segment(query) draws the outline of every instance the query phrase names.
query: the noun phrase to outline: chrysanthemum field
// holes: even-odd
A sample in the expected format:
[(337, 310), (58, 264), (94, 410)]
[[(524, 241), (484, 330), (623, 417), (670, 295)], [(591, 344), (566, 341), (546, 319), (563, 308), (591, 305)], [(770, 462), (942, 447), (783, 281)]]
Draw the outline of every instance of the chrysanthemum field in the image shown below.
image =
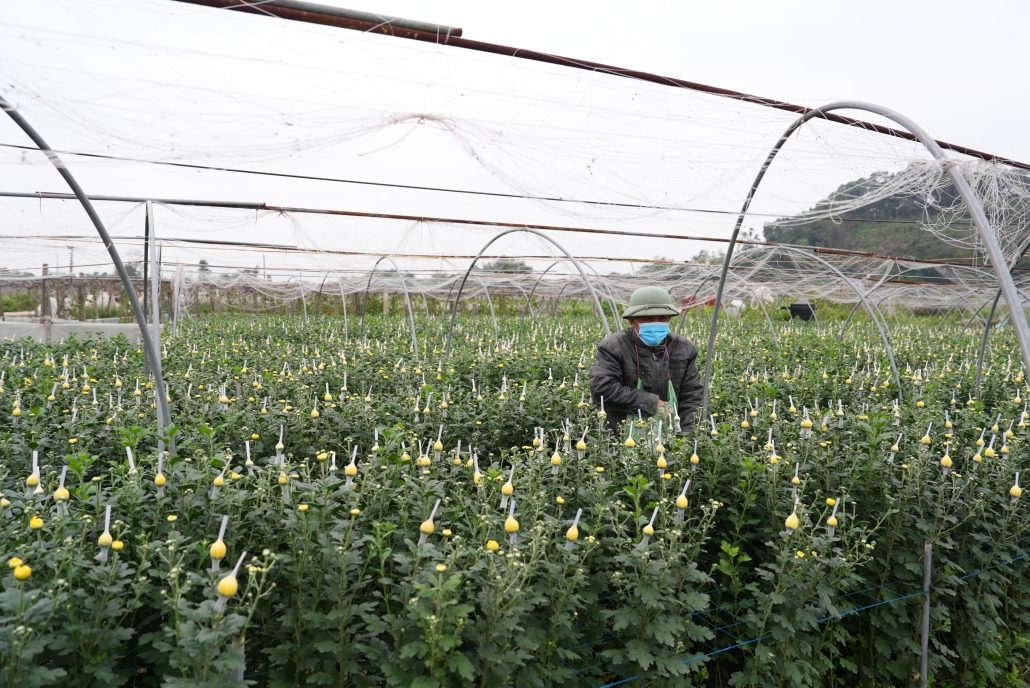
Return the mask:
[[(568, 316), (525, 323), (461, 316), (450, 357), (445, 356), (446, 320), (417, 320), (422, 357), (416, 360), (406, 318), (368, 320), (362, 340), (345, 336), (341, 319), (223, 316), (183, 324), (161, 344), (174, 426), (158, 437), (153, 386), (140, 349), (125, 339), (3, 343), (0, 427), (0, 680), (6, 686), (600, 686), (622, 682), (660, 686), (900, 686), (918, 680), (925, 542), (932, 543), (930, 672), (935, 686), (1018, 686), (1027, 679), (1030, 588), (1025, 577), (1030, 514), (1017, 478), (1027, 464), (1027, 383), (1011, 333), (999, 330), (990, 341), (980, 393), (974, 388), (980, 332), (930, 317), (899, 321), (891, 334), (901, 390), (873, 325), (853, 324), (840, 339), (835, 328), (777, 322), (776, 341), (762, 318), (727, 321), (717, 343), (710, 415), (697, 421), (694, 437), (670, 434), (668, 420), (642, 417), (615, 437), (605, 436), (598, 408), (589, 404), (588, 372), (603, 331), (595, 318)], [(691, 316), (685, 333), (703, 344), (707, 324)]]

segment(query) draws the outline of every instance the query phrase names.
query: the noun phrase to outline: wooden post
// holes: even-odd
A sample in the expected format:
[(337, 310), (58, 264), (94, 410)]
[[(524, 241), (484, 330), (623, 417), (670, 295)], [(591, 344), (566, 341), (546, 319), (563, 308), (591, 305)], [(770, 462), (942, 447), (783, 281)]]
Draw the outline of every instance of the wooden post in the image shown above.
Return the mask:
[(40, 315), (41, 319), (45, 319), (47, 317), (49, 310), (49, 302), (47, 284), (48, 264), (44, 263), (42, 267), (41, 292)]
[(382, 302), (383, 314), (384, 316), (389, 315), (390, 299), (388, 290), (384, 289), (382, 291)]
[(81, 280), (82, 275), (80, 273), (80, 280), (77, 286), (78, 314), (78, 321), (86, 321), (85, 287)]
[(2, 289), (0, 289), (0, 321), (6, 320), (4, 307)]
[(64, 280), (59, 277), (55, 285), (56, 305), (56, 311), (52, 316), (59, 318), (63, 315), (64, 303), (66, 292)]

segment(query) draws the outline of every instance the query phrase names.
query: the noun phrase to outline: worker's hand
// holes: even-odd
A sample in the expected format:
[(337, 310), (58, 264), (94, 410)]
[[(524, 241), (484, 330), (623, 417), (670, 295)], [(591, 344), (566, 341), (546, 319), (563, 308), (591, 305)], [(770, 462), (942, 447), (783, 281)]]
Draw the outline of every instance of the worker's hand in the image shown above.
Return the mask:
[(666, 402), (662, 400), (659, 399), (657, 403), (657, 408), (660, 408), (666, 405)]

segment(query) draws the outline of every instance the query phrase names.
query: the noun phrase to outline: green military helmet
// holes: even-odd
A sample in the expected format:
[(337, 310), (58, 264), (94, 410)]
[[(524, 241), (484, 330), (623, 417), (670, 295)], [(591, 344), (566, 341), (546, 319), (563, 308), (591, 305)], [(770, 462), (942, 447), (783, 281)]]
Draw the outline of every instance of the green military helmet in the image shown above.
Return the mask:
[(622, 316), (624, 318), (652, 316), (674, 316), (680, 314), (680, 310), (675, 307), (669, 294), (665, 289), (656, 286), (640, 287), (632, 294), (629, 305), (625, 309)]

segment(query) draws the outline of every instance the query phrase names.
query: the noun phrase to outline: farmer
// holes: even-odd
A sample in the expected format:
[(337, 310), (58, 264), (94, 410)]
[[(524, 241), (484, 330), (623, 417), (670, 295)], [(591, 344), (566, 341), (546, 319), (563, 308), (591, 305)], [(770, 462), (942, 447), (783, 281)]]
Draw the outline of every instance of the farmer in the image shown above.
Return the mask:
[(698, 351), (691, 341), (670, 331), (669, 322), (679, 312), (668, 293), (662, 287), (641, 287), (634, 292), (622, 316), (631, 326), (609, 336), (599, 344), (596, 361), (591, 369), (590, 386), (592, 403), (605, 409), (609, 429), (617, 433), (619, 424), (629, 416), (660, 414), (669, 422), (677, 422), (679, 432), (690, 433), (693, 429), (693, 414), (701, 405), (703, 385), (695, 363)]

